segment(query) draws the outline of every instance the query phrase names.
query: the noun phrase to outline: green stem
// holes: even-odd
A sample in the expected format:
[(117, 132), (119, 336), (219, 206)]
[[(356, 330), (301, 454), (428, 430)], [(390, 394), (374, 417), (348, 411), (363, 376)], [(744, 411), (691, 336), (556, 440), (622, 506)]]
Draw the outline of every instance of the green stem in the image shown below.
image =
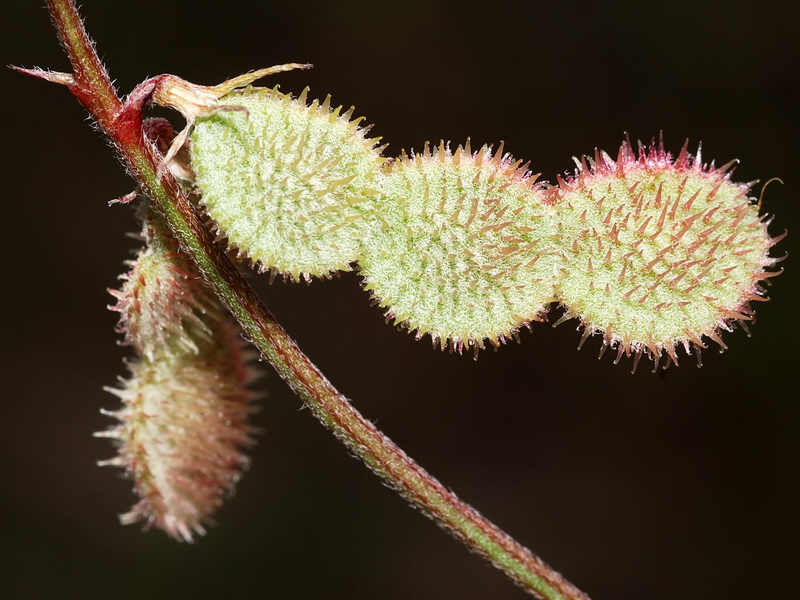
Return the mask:
[(534, 596), (551, 600), (575, 600), (588, 598), (532, 553), (449, 491), (357, 412), (300, 350), (218, 246), (195, 209), (169, 173), (159, 180), (156, 173), (161, 157), (157, 150), (142, 137), (141, 112), (151, 92), (144, 82), (124, 105), (117, 95), (88, 37), (72, 0), (47, 0), (51, 15), (74, 69), (74, 82), (68, 85), (117, 148), (126, 167), (165, 219), (184, 249), (198, 264), (204, 275), (259, 350), (319, 420), (371, 469), (408, 501)]

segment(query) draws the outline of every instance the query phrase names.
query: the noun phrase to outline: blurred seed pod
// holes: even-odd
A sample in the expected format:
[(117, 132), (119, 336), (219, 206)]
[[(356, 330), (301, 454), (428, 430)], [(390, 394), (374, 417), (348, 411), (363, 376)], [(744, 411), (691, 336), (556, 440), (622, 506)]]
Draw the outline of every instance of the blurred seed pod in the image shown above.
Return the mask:
[(253, 443), (254, 428), (248, 424), (254, 394), (247, 387), (254, 377), (247, 351), (237, 329), (203, 281), (193, 264), (179, 251), (176, 243), (151, 215), (146, 217), (144, 231), (145, 245), (126, 276), (121, 290), (113, 293), (119, 302), (112, 308), (120, 313), (120, 331), (137, 354), (128, 364), (131, 375), (110, 391), (123, 401), (122, 409), (104, 413), (114, 417), (121, 423), (95, 436), (113, 438), (118, 446), (119, 456), (99, 464), (124, 467), (140, 499), (131, 511), (119, 517), (124, 524), (143, 521), (162, 529), (175, 539), (192, 541), (195, 534), (202, 534), (225, 497), (229, 495), (250, 461), (243, 451)]
[(151, 215), (145, 215), (142, 236), (144, 243), (135, 260), (128, 263), (130, 270), (119, 277), (123, 282), (121, 289), (108, 291), (118, 302), (110, 309), (119, 313), (118, 332), (124, 336), (124, 343), (133, 346), (137, 354), (153, 362), (162, 359), (165, 355), (180, 356), (187, 354), (196, 355), (208, 349), (214, 342), (210, 324), (222, 320), (225, 311), (202, 278), (191, 260), (180, 251), (177, 244), (163, 225)]

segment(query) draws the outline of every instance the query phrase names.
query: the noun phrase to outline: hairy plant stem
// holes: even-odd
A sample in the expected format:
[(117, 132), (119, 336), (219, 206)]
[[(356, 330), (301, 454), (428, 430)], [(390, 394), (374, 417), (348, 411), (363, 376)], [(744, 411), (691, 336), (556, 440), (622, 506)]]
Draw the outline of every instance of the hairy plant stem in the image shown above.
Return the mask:
[(168, 172), (159, 180), (156, 172), (162, 156), (142, 134), (142, 110), (148, 103), (156, 78), (137, 87), (124, 103), (120, 100), (87, 34), (72, 0), (46, 0), (54, 22), (72, 64), (73, 76), (49, 78), (67, 85), (115, 146), (126, 168), (168, 224), (184, 250), (196, 261), (204, 275), (255, 345), (318, 419), (371, 469), (415, 507), (498, 568), (532, 595), (549, 600), (575, 600), (588, 598), (536, 556), (449, 491), (357, 412), (300, 350), (218, 246), (194, 207)]

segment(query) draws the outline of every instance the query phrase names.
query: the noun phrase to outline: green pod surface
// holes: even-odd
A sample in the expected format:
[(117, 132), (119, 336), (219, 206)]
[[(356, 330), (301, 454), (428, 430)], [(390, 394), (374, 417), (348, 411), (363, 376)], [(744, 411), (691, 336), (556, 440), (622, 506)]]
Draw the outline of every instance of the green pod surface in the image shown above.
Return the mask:
[(273, 89), (250, 88), (227, 95), (221, 101), (227, 109), (197, 119), (191, 139), (192, 163), (203, 205), (231, 246), (263, 269), (295, 280), (327, 275), (338, 270), (349, 270), (362, 253), (362, 241), (371, 226), (383, 160), (375, 147), (378, 140), (366, 138), (367, 129), (358, 127), (361, 119), (350, 121), (353, 108), (341, 115), (341, 107), (331, 110), (330, 101), (306, 103), (307, 89), (298, 99)]
[(381, 210), (371, 236), (366, 240), (366, 251), (359, 263), (366, 287), (386, 310), (386, 315), (421, 335), (430, 335), (434, 343), (460, 351), (467, 347), (482, 348), (485, 341), (497, 345), (532, 321), (539, 320), (553, 298), (556, 251), (553, 238), (552, 207), (546, 204), (544, 187), (500, 149), (494, 154), (487, 146), (473, 154), (468, 145), (452, 153), (443, 143), (435, 151), (396, 160), (384, 183)]
[(699, 354), (705, 336), (725, 347), (719, 333), (752, 319), (751, 301), (764, 299), (764, 289), (759, 282), (775, 274), (766, 269), (778, 261), (768, 255), (776, 240), (769, 236), (765, 221), (753, 199), (747, 196), (748, 186), (731, 182), (727, 167), (704, 166), (699, 155), (692, 157), (685, 147), (674, 161), (657, 142), (634, 153), (629, 142), (622, 145), (616, 160), (598, 151), (593, 159), (584, 160), (575, 175), (553, 190), (557, 196), (558, 230), (561, 243), (561, 269), (555, 292), (568, 311), (562, 319), (578, 317), (584, 329), (584, 340), (593, 333), (602, 334), (604, 346), (617, 349), (617, 359), (632, 355), (636, 362), (643, 353), (656, 361), (665, 353), (668, 361), (678, 364), (677, 347)]

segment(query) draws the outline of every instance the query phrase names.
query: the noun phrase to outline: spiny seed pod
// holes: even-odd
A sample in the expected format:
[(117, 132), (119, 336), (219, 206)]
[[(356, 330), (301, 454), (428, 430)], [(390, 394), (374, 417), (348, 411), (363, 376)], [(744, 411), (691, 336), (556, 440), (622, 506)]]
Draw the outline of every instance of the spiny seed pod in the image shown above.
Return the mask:
[(146, 217), (143, 230), (144, 246), (135, 260), (129, 263), (131, 270), (119, 277), (124, 282), (120, 290), (108, 290), (118, 303), (110, 308), (120, 314), (117, 332), (124, 336), (124, 342), (134, 348), (137, 354), (153, 361), (167, 353), (178, 355), (199, 353), (213, 343), (208, 323), (222, 320), (223, 309), (197, 271), (195, 266), (178, 248), (174, 240), (159, 223), (151, 217)]
[(494, 154), (486, 145), (473, 155), (468, 141), (464, 149), (460, 145), (453, 155), (443, 142), (432, 154), (427, 145), (422, 155), (404, 156), (395, 162), (383, 185), (381, 208), (373, 234), (366, 240), (366, 251), (359, 263), (366, 287), (395, 322), (402, 322), (419, 337), (427, 334), (444, 349), (448, 343), (458, 352), (470, 347), (483, 348), (485, 339), (496, 346), (519, 329), (540, 318), (553, 298), (555, 255), (553, 248), (551, 207), (546, 204), (543, 186), (522, 167), (500, 148)]
[(752, 320), (751, 301), (766, 300), (760, 281), (778, 274), (765, 270), (779, 260), (769, 257), (769, 250), (780, 238), (772, 239), (767, 231), (767, 223), (747, 194), (749, 186), (730, 182), (729, 168), (734, 162), (720, 168), (702, 165), (700, 151), (692, 159), (685, 145), (674, 162), (659, 142), (634, 154), (629, 141), (622, 144), (616, 162), (603, 152), (596, 152), (594, 160), (584, 158), (574, 176), (554, 189), (563, 262), (555, 292), (567, 310), (559, 322), (576, 316), (584, 328), (581, 345), (591, 333), (603, 334), (603, 348), (617, 348), (617, 363), (622, 356), (634, 356), (634, 371), (643, 352), (655, 361), (655, 368), (664, 352), (668, 363), (678, 364), (677, 348), (682, 345), (689, 355), (693, 345), (700, 365), (700, 348), (705, 348), (704, 336), (727, 348), (720, 337), (721, 330), (730, 331), (734, 323)]
[(211, 517), (230, 493), (250, 461), (242, 450), (253, 443), (247, 420), (252, 411), (251, 394), (246, 388), (247, 376), (243, 367), (241, 340), (235, 339), (236, 332), (231, 328), (226, 339), (221, 339), (222, 330), (214, 337), (220, 346), (218, 352), (195, 356), (186, 354), (180, 360), (159, 358), (155, 363), (143, 358), (130, 363), (131, 376), (117, 389), (109, 390), (123, 401), (123, 409), (105, 413), (118, 419), (121, 424), (97, 436), (118, 439), (120, 455), (99, 464), (124, 467), (131, 477), (140, 500), (130, 511), (120, 516), (122, 524), (141, 522), (158, 527), (176, 539), (191, 542), (195, 534), (203, 535), (207, 524), (214, 523)]
[(242, 451), (253, 443), (248, 418), (253, 411), (252, 394), (246, 386), (253, 379), (237, 328), (223, 314), (218, 302), (202, 282), (196, 269), (178, 250), (176, 242), (152, 218), (147, 217), (144, 236), (148, 245), (142, 250), (121, 290), (113, 294), (119, 299), (114, 309), (120, 312), (120, 330), (138, 354), (129, 364), (131, 375), (119, 388), (109, 390), (123, 401), (122, 409), (105, 413), (118, 419), (120, 424), (95, 436), (113, 438), (119, 446), (119, 456), (99, 464), (125, 467), (141, 500), (120, 518), (123, 524), (144, 521), (163, 530), (175, 539), (192, 541), (194, 535), (205, 533), (204, 525), (212, 522), (211, 516), (230, 493), (249, 461)]
[(349, 270), (362, 251), (361, 241), (370, 229), (383, 158), (375, 147), (378, 140), (366, 138), (367, 128), (359, 128), (360, 118), (351, 122), (353, 108), (341, 115), (341, 107), (331, 110), (330, 96), (321, 104), (315, 100), (310, 106), (306, 104), (307, 89), (296, 99), (275, 89), (250, 88), (225, 96), (224, 103), (246, 110), (220, 112), (197, 120), (192, 137), (192, 162), (203, 204), (231, 245), (261, 267), (294, 279), (326, 276), (336, 270)]

